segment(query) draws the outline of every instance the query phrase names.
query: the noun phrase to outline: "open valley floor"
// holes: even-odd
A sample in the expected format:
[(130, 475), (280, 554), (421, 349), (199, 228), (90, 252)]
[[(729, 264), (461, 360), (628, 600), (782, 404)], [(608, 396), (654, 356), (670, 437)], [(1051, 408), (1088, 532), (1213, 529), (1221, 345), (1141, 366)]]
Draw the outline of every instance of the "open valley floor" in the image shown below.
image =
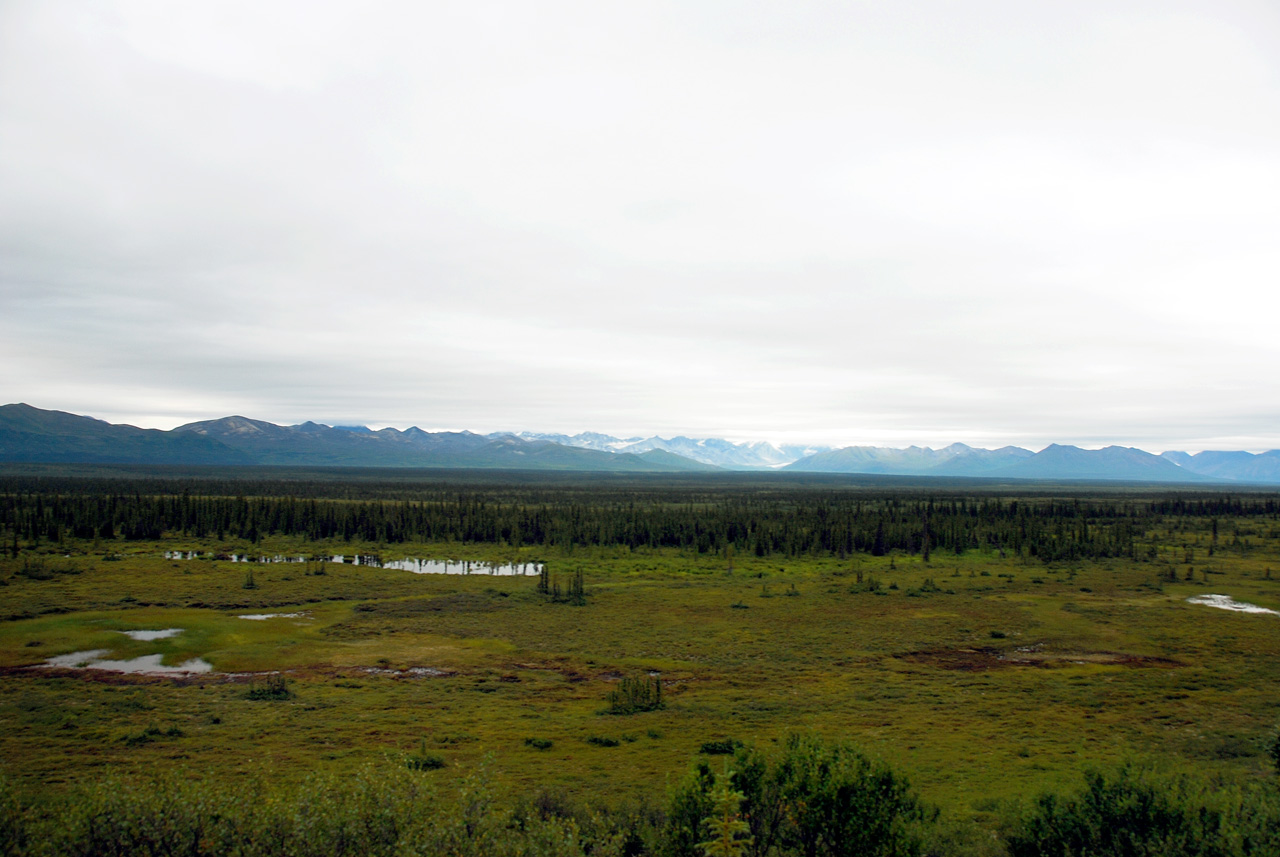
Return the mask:
[[(398, 482), (387, 498), (293, 498), (302, 505), (448, 506), (541, 510), (539, 543), (509, 530), (490, 539), (426, 538), (402, 528), (389, 539), (307, 534), (308, 520), (162, 523), (163, 531), (124, 537), (131, 515), (148, 510), (143, 493), (64, 484), (43, 492), (13, 477), (4, 501), (6, 557), (0, 565), (0, 764), (10, 813), (36, 827), (104, 781), (146, 792), (159, 781), (215, 786), (250, 782), (264, 793), (288, 793), (318, 779), (353, 782), (383, 769), (407, 773), (452, 795), (477, 779), (505, 801), (637, 810), (656, 831), (670, 824), (671, 798), (701, 761), (714, 773), (745, 760), (743, 747), (769, 757), (803, 740), (850, 747), (904, 779), (935, 815), (932, 853), (1020, 853), (1004, 838), (1040, 794), (1078, 792), (1087, 773), (1136, 766), (1171, 779), (1274, 791), (1280, 698), (1280, 521), (1274, 495), (1235, 495), (974, 491), (794, 486), (761, 498), (753, 486), (607, 488), (590, 497), (561, 486), (426, 488), (420, 499)], [(663, 530), (627, 540), (606, 534), (628, 507), (704, 522), (709, 537), (663, 546)], [(471, 560), (471, 574), (415, 573), (394, 560)], [(823, 527), (847, 513), (850, 544), (822, 547)], [(115, 509), (109, 522), (72, 520), (105, 496)], [(239, 502), (279, 496), (243, 485)], [(481, 562), (516, 566), (522, 574), (490, 574)], [(191, 501), (191, 484), (175, 485), (169, 499)], [(1002, 521), (1024, 531), (1017, 546)]]

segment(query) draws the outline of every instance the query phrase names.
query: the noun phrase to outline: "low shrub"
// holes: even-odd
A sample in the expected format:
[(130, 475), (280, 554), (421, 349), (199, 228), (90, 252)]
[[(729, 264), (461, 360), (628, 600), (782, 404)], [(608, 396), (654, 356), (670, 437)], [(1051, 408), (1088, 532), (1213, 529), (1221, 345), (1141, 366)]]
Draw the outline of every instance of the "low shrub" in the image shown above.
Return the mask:
[(447, 764), (444, 758), (436, 754), (420, 753), (406, 756), (404, 762), (406, 768), (410, 770), (421, 771), (443, 769)]
[(77, 575), (82, 573), (83, 569), (73, 563), (51, 563), (40, 557), (34, 558), (24, 558), (19, 568), (14, 574), (36, 581), (44, 581), (51, 580), (60, 575)]
[(245, 695), (246, 699), (263, 701), (286, 700), (292, 698), (295, 694), (290, 690), (288, 681), (283, 675), (276, 674), (267, 677), (263, 684), (253, 683)]
[(983, 835), (981, 843), (958, 828), (937, 824), (937, 814), (920, 802), (903, 778), (846, 744), (794, 736), (774, 753), (739, 745), (719, 775), (701, 760), (673, 792), (665, 814), (644, 804), (612, 807), (582, 805), (554, 792), (499, 801), (489, 790), (485, 764), (458, 782), (418, 774), (436, 766), (422, 744), (421, 765), (395, 764), (308, 778), (299, 784), (270, 786), (255, 778), (203, 781), (191, 773), (141, 780), (137, 773), (109, 775), (38, 808), (23, 805), (0, 776), (0, 857), (53, 857), (57, 855), (237, 855), (241, 857), (358, 855), (389, 857), (412, 854), (518, 855), (703, 857), (707, 851), (765, 857), (917, 857), (922, 854), (1008, 854), (1012, 857), (1264, 857), (1280, 853), (1280, 791), (1271, 783), (1202, 782), (1130, 766), (1088, 776), (1080, 793), (1039, 798), (1008, 823), (1003, 843)]
[(25, 808), (14, 793), (8, 780), (0, 776), (0, 857), (13, 857), (26, 853), (29, 827)]
[(124, 736), (121, 740), (128, 746), (139, 746), (151, 743), (162, 737), (183, 737), (185, 733), (176, 726), (171, 726), (166, 730), (161, 730), (157, 725), (151, 725), (140, 732)]
[(733, 754), (739, 747), (743, 746), (741, 742), (731, 738), (704, 742), (699, 749), (699, 753), (706, 755), (726, 755)]
[(662, 685), (659, 676), (621, 678), (618, 688), (610, 693), (608, 697), (609, 706), (604, 713), (614, 715), (624, 715), (661, 709), (665, 707), (662, 695)]

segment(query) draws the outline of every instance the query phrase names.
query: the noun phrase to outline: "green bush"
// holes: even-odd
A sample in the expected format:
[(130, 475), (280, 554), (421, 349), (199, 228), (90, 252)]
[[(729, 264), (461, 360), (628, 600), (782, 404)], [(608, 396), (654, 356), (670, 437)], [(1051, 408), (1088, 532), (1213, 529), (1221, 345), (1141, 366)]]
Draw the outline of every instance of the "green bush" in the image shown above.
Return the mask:
[(1240, 857), (1280, 854), (1280, 796), (1274, 789), (1242, 788), (1200, 783), (1183, 776), (1164, 775), (1128, 762), (1114, 771), (1087, 773), (1084, 790), (1065, 798), (1050, 794), (1041, 796), (1014, 824), (1006, 838), (1010, 857), (1162, 857)]
[(8, 857), (25, 853), (28, 837), (28, 827), (24, 808), (12, 790), (11, 784), (0, 776), (0, 857)]
[(121, 740), (129, 746), (139, 746), (150, 743), (162, 737), (183, 737), (185, 733), (176, 726), (171, 726), (166, 730), (162, 730), (157, 726), (152, 724), (140, 732), (124, 736)]
[(734, 753), (739, 747), (743, 746), (741, 742), (731, 738), (716, 740), (704, 742), (699, 749), (699, 753), (706, 755), (728, 755)]
[[(624, 803), (616, 806), (584, 804), (560, 791), (541, 790), (530, 796), (522, 793), (509, 802), (512, 806), (512, 824), (520, 829), (531, 829), (553, 821), (577, 832), (579, 839), (594, 857), (636, 857), (661, 853), (659, 833), (662, 822), (662, 811), (646, 804)], [(521, 851), (516, 853), (536, 857), (540, 852)], [(546, 857), (552, 857), (560, 851), (550, 851)]]
[(611, 692), (608, 697), (609, 706), (604, 713), (615, 715), (625, 715), (662, 709), (666, 706), (663, 700), (661, 679), (657, 675), (643, 677), (625, 677), (620, 681), (617, 689)]
[(415, 753), (407, 753), (403, 755), (402, 760), (403, 764), (406, 769), (417, 771), (437, 770), (447, 766), (444, 758), (436, 754), (428, 752), (426, 738), (422, 737), (420, 744), (419, 751)]
[(289, 688), (287, 679), (283, 675), (276, 674), (267, 677), (263, 684), (254, 683), (245, 694), (247, 699), (260, 701), (285, 700), (293, 697), (293, 693)]
[(700, 761), (671, 795), (665, 815), (646, 807), (601, 808), (579, 805), (559, 794), (499, 801), (490, 793), (484, 767), (460, 781), (435, 779), (397, 764), (307, 779), (298, 784), (268, 787), (256, 779), (203, 782), (187, 773), (149, 780), (135, 772), (111, 776), (37, 808), (23, 806), (0, 778), (0, 857), (166, 855), (239, 857), (426, 854), (592, 857), (703, 857), (707, 849), (764, 857), (858, 855), (862, 857), (911, 857), (925, 853), (922, 841), (931, 842), (930, 854), (990, 854), (1005, 844), (1011, 857), (1270, 857), (1280, 854), (1280, 791), (1271, 783), (1200, 782), (1129, 766), (1087, 778), (1083, 791), (1066, 797), (1041, 797), (1012, 822), (1004, 841), (966, 839), (956, 828), (941, 827), (898, 775), (849, 746), (808, 737), (791, 739), (774, 754), (740, 746), (720, 777)]
[(44, 558), (23, 558), (21, 565), (15, 574), (36, 581), (50, 581), (59, 575), (79, 575), (84, 570), (73, 563), (48, 564)]
[[(845, 743), (827, 744), (818, 738), (792, 736), (778, 755), (771, 757), (749, 745), (738, 748), (734, 756), (729, 787), (742, 795), (740, 814), (750, 833), (745, 853), (759, 857), (775, 854), (830, 855), (858, 855), (862, 857), (906, 857), (922, 853), (920, 830), (924, 822), (934, 820), (937, 812), (926, 808), (899, 775)], [(708, 840), (711, 832), (704, 821), (713, 814), (715, 778), (706, 763), (700, 763), (673, 795), (669, 809), (668, 848), (673, 857), (697, 856), (697, 845)]]
[(82, 791), (54, 812), (20, 829), (8, 824), (10, 815), (0, 799), (0, 854), (26, 857), (155, 855), (265, 857), (332, 857), (336, 855), (387, 857), (415, 854), (446, 854), (462, 857), (501, 855), (600, 857), (623, 854), (622, 843), (634, 835), (627, 817), (606, 818), (594, 813), (582, 819), (517, 814), (490, 794), (483, 770), (447, 790), (438, 790), (421, 775), (394, 768), (370, 768), (350, 774), (311, 778), (287, 790), (269, 791), (257, 781), (212, 784), (174, 777), (143, 783), (110, 778)]
[(410, 770), (420, 771), (441, 769), (446, 766), (446, 762), (444, 758), (435, 754), (422, 753), (405, 756), (405, 766)]

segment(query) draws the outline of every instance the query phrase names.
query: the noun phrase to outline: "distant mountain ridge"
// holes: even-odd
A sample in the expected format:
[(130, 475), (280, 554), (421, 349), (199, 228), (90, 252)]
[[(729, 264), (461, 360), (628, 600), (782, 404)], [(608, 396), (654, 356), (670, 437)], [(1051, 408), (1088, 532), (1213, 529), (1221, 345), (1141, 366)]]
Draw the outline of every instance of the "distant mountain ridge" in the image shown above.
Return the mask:
[(708, 466), (673, 455), (653, 456), (593, 451), (505, 434), (490, 437), (469, 432), (426, 432), (416, 427), (401, 431), (390, 427), (375, 432), (364, 427), (336, 428), (312, 422), (287, 427), (238, 415), (187, 424), (168, 431), (114, 425), (88, 417), (38, 409), (25, 404), (0, 405), (0, 461), (21, 462), (212, 465), (270, 465), (435, 468), (493, 468), (651, 473), (668, 473), (705, 470)]
[(785, 469), (794, 471), (901, 475), (986, 476), (1034, 456), (1031, 451), (1015, 447), (1005, 447), (997, 450), (975, 449), (959, 442), (939, 450), (914, 446), (903, 449), (857, 446), (820, 452), (788, 464)]
[(1168, 452), (1157, 455), (1134, 448), (1111, 446), (1096, 451), (1055, 443), (1038, 452), (1011, 446), (989, 451), (957, 443), (940, 449), (855, 446), (841, 448), (733, 442), (717, 438), (619, 438), (589, 431), (574, 435), (519, 433), (428, 432), (418, 428), (372, 430), (365, 426), (333, 427), (312, 422), (286, 427), (238, 415), (190, 423), (168, 431), (110, 424), (93, 418), (17, 404), (0, 406), (0, 461), (17, 462), (220, 465), (263, 465), (519, 469), (653, 473), (706, 472), (721, 470), (777, 470), (785, 472), (1051, 480), (1095, 480), (1197, 484), (1230, 482), (1280, 486), (1280, 449), (1257, 454), (1242, 451)]
[(1098, 450), (1086, 450), (1074, 446), (1053, 444), (1037, 453), (1011, 446), (995, 450), (977, 449), (958, 443), (939, 450), (914, 446), (904, 449), (873, 447), (850, 447), (814, 455), (788, 465), (786, 470), (896, 475), (959, 476), (1026, 479), (1071, 480), (1112, 480), (1179, 483), (1198, 483), (1232, 478), (1221, 474), (1215, 478), (1166, 458), (1132, 448), (1113, 446)]
[(0, 460), (18, 462), (85, 463), (111, 463), (126, 464), (179, 462), (190, 464), (251, 464), (249, 457), (215, 440), (192, 434), (183, 434), (111, 424), (93, 418), (55, 411), (46, 411), (24, 404), (0, 405)]
[(941, 449), (914, 446), (903, 448), (856, 446), (837, 448), (793, 445), (777, 446), (765, 442), (735, 443), (719, 439), (694, 439), (686, 437), (618, 438), (597, 433), (551, 435), (522, 432), (520, 437), (549, 439), (562, 444), (620, 452), (662, 449), (729, 470), (777, 469), (792, 472), (1059, 480), (1110, 480), (1177, 483), (1199, 483), (1217, 481), (1280, 484), (1280, 450), (1255, 455), (1247, 452), (1205, 452), (1194, 454), (1167, 452), (1159, 456), (1138, 449), (1113, 446), (1094, 451), (1055, 443), (1038, 452), (1014, 446), (991, 450), (955, 443)]
[(1193, 455), (1183, 452), (1165, 452), (1161, 456), (1186, 469), (1208, 477), (1228, 480), (1269, 484), (1280, 483), (1280, 450), (1271, 450), (1259, 454), (1237, 451), (1204, 451)]
[(829, 447), (806, 445), (787, 445), (777, 446), (767, 442), (737, 443), (717, 438), (696, 439), (683, 436), (666, 439), (657, 436), (646, 438), (633, 437), (624, 439), (593, 432), (586, 432), (574, 435), (521, 432), (518, 436), (522, 438), (548, 440), (565, 445), (614, 452), (643, 453), (660, 450), (724, 469), (771, 469), (784, 466), (806, 456), (828, 451)]

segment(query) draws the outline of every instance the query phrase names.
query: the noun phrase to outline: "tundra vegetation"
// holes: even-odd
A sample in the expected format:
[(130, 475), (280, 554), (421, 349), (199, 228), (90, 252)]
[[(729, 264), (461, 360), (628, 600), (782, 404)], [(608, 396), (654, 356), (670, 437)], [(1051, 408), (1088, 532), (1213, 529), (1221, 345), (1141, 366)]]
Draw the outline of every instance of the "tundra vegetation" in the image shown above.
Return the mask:
[[(1280, 496), (1273, 493), (740, 475), (644, 477), (395, 471), (55, 468), (0, 469), (0, 854), (653, 854), (1260, 855), (1280, 852), (1280, 614), (1219, 609), (1187, 600), (1208, 593), (1280, 612)], [(379, 565), (406, 557), (542, 565), (531, 577), (418, 574)], [(123, 673), (79, 666), (146, 658), (169, 668), (206, 662), (209, 672)], [(243, 563), (239, 555), (303, 561)]]

